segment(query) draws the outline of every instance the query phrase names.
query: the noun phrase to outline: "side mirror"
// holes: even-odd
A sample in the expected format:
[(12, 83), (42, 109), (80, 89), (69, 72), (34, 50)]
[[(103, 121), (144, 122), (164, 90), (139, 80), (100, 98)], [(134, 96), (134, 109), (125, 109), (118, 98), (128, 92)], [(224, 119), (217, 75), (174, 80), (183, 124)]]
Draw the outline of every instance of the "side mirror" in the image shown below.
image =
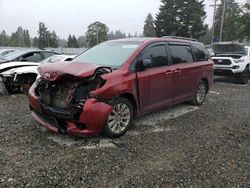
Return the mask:
[(146, 68), (150, 68), (152, 66), (152, 62), (151, 59), (146, 59), (142, 61), (143, 66), (146, 70)]
[(147, 68), (150, 68), (152, 65), (152, 61), (149, 59), (144, 59), (146, 60), (138, 61), (136, 64), (136, 71), (141, 72), (139, 71), (143, 71)]

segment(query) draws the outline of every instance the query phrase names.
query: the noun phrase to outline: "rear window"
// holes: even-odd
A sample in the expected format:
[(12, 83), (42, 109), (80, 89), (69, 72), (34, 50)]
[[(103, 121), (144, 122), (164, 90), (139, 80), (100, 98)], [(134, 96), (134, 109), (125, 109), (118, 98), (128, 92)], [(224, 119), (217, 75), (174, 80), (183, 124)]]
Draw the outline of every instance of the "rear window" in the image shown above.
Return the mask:
[(171, 51), (173, 64), (188, 63), (193, 62), (193, 58), (191, 48), (189, 45), (171, 45), (173, 44), (169, 45), (170, 51)]
[(203, 45), (199, 43), (195, 43), (197, 44), (192, 44), (193, 48), (193, 52), (195, 60), (196, 61), (207, 61), (209, 57), (207, 53), (206, 54), (206, 50), (204, 46), (205, 45)]

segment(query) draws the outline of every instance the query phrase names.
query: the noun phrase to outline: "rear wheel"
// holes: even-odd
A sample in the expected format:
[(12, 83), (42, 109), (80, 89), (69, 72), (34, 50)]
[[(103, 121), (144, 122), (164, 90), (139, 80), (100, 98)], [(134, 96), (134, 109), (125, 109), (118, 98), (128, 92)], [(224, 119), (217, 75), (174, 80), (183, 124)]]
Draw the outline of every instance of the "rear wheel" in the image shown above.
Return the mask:
[(112, 105), (113, 107), (113, 109), (109, 115), (109, 116), (104, 126), (103, 131), (104, 136), (111, 138), (116, 138), (122, 136), (128, 130), (131, 125), (133, 117), (134, 112), (133, 107), (130, 102), (130, 101), (125, 98), (118, 98), (118, 99), (114, 101)]
[(193, 105), (198, 106), (202, 105), (204, 102), (206, 98), (207, 93), (207, 89), (208, 87), (206, 83), (205, 81), (204, 83), (203, 79), (199, 84), (195, 92), (195, 94), (194, 98), (191, 102)]
[(25, 75), (20, 75), (19, 80), (19, 85), (20, 89), (19, 87), (21, 93), (26, 94), (28, 94), (28, 92), (30, 88), (35, 81), (37, 76), (36, 74), (23, 74)]
[(237, 81), (239, 84), (243, 84), (244, 85), (248, 83), (250, 75), (249, 66), (247, 66), (245, 70), (240, 75), (236, 77)]

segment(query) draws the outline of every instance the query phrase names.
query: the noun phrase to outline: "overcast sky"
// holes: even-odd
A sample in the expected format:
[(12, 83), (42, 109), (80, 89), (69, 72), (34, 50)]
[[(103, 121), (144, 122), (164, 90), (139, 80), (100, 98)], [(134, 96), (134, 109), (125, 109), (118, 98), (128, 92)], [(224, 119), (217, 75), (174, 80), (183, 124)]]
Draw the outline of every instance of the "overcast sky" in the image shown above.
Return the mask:
[[(88, 25), (95, 21), (100, 21), (106, 24), (110, 30), (117, 30), (119, 29), (127, 33), (142, 33), (145, 18), (149, 12), (154, 15), (158, 12), (160, 5), (160, 0), (0, 0), (0, 31), (4, 29), (9, 33), (16, 31), (17, 27), (20, 26), (30, 31), (30, 34), (33, 38), (37, 33), (39, 21), (44, 21), (49, 30), (55, 30), (60, 37), (65, 38), (70, 34), (74, 34), (78, 36), (85, 34)], [(212, 20), (213, 9), (209, 5), (213, 3), (214, 0), (204, 0), (207, 6), (206, 9), (208, 15), (206, 21), (207, 23), (211, 24)], [(240, 3), (245, 3), (245, 0), (236, 0)]]

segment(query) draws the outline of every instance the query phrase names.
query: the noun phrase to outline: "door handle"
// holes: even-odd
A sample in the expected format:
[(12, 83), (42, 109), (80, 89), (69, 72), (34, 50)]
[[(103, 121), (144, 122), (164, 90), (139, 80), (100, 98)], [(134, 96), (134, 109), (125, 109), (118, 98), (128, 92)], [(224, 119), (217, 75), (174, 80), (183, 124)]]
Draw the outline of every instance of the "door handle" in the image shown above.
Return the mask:
[(169, 70), (165, 72), (166, 73), (164, 74), (168, 76), (173, 74), (173, 72)]
[(181, 73), (181, 69), (177, 69), (173, 72), (176, 73)]

